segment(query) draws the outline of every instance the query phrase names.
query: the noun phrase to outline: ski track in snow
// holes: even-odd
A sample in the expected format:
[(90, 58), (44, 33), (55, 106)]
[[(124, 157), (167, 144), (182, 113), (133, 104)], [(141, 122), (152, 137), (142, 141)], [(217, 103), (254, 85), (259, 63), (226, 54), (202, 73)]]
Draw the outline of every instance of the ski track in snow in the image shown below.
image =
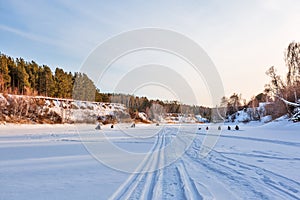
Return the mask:
[[(167, 165), (167, 160), (172, 158), (174, 152), (169, 152), (173, 149), (164, 148), (169, 144), (171, 139), (170, 135), (174, 134), (174, 129), (166, 128), (159, 132), (154, 147), (149, 155), (145, 161), (142, 165), (142, 168), (137, 170), (142, 172), (133, 174), (119, 189), (110, 199), (203, 199), (201, 195), (198, 191), (193, 180), (191, 179), (186, 170), (184, 163), (176, 161), (177, 165), (171, 164), (164, 167), (164, 165)], [(152, 153), (157, 152), (158, 154)]]
[(261, 168), (254, 165), (244, 163), (240, 161), (227, 157), (220, 153), (216, 151), (212, 151), (208, 158), (204, 159), (198, 159), (198, 152), (201, 148), (195, 147), (187, 153), (190, 161), (194, 161), (198, 163), (198, 168), (201, 169), (202, 168), (208, 171), (224, 181), (228, 182), (228, 185), (231, 185), (231, 189), (237, 193), (241, 193), (238, 191), (244, 191), (245, 195), (250, 199), (300, 199), (299, 196), (300, 184), (295, 181), (290, 179)]
[[(165, 148), (171, 141), (171, 135), (177, 132), (176, 128), (165, 128), (159, 132), (154, 146), (151, 152), (145, 160), (141, 167), (137, 172), (144, 171), (144, 172), (133, 174), (119, 189), (110, 199), (211, 199), (218, 199), (222, 198), (239, 199), (300, 199), (300, 183), (291, 179), (275, 173), (266, 169), (231, 158), (230, 156), (236, 153), (220, 152), (213, 149), (206, 158), (200, 158), (200, 148), (202, 143), (203, 135), (198, 133), (195, 138), (191, 138), (191, 132), (185, 135), (177, 134), (176, 136), (183, 145), (188, 145), (191, 140), (193, 141), (186, 153), (173, 163), (167, 166), (163, 166), (169, 158), (176, 155), (176, 151)], [(294, 146), (298, 147), (300, 143), (236, 136), (222, 136), (223, 137), (284, 145)], [(252, 155), (246, 154), (243, 156), (254, 156), (264, 158), (288, 160), (289, 159), (299, 160), (299, 158), (285, 158), (273, 157), (270, 155)], [(213, 189), (217, 188), (222, 191), (221, 195)], [(152, 153), (157, 151), (158, 154)]]
[[(253, 141), (260, 142), (264, 142), (273, 144), (277, 144), (291, 146), (300, 147), (300, 143), (298, 142), (292, 142), (282, 141), (267, 139), (258, 138), (248, 137), (235, 136), (229, 135), (220, 135), (220, 137), (227, 138), (243, 140)], [(201, 133), (197, 133), (197, 134), (205, 136), (207, 134)], [(189, 133), (191, 132), (186, 132)]]
[[(5, 134), (2, 138), (0, 152), (2, 156), (0, 166), (0, 173), (6, 176), (5, 187), (0, 188), (0, 199), (17, 199), (15, 198), (3, 198), (18, 196), (18, 193), (25, 195), (23, 199), (40, 199), (41, 196), (33, 197), (37, 194), (49, 194), (45, 187), (42, 193), (37, 191), (25, 191), (19, 181), (22, 172), (21, 180), (27, 184), (26, 180), (33, 180), (46, 185), (49, 177), (56, 176), (52, 179), (52, 184), (57, 184), (54, 179), (60, 179), (59, 187), (63, 188), (60, 194), (64, 194), (66, 187), (72, 188), (66, 191), (68, 195), (77, 181), (82, 181), (80, 187), (76, 187), (77, 196), (73, 195), (76, 199), (82, 199), (90, 190), (83, 190), (82, 186), (93, 187), (97, 191), (106, 185), (110, 177), (115, 180), (108, 187), (123, 183), (114, 193), (115, 187), (108, 192), (104, 188), (102, 191), (107, 195), (104, 199), (111, 195), (110, 199), (201, 199), (282, 199), (287, 200), (291, 199), (300, 200), (300, 189), (299, 174), (295, 173), (299, 166), (300, 158), (298, 154), (300, 145), (296, 137), (281, 137), (285, 139), (265, 138), (249, 134), (236, 134), (221, 135), (220, 137), (224, 143), (217, 146), (204, 158), (200, 157), (201, 146), (206, 132), (199, 132), (196, 126), (169, 126), (162, 127), (151, 141), (140, 139), (134, 140), (112, 134), (111, 137), (118, 143), (133, 145), (141, 143), (144, 145), (154, 141), (151, 149), (141, 164), (137, 167), (136, 172), (128, 176), (123, 174), (121, 182), (119, 173), (108, 170), (103, 174), (104, 169), (98, 170), (98, 163), (90, 157), (81, 145), (81, 141), (76, 134), (61, 132), (55, 134), (49, 131), (44, 134), (30, 134), (11, 136)], [(39, 178), (45, 178), (44, 182), (40, 182), (35, 179), (26, 179), (33, 174)], [(17, 184), (16, 190), (8, 190), (10, 184)], [(291, 172), (285, 173), (281, 168), (285, 168), (285, 163)], [(102, 199), (97, 192), (92, 199)], [(54, 175), (61, 172), (68, 176)], [(95, 177), (95, 174), (99, 176), (99, 183)], [(185, 149), (183, 155), (180, 149)], [(89, 133), (91, 129), (84, 129)], [(148, 130), (144, 128), (138, 131)], [(85, 174), (91, 172), (91, 176)], [(82, 180), (86, 175), (86, 181)], [(56, 192), (55, 187), (50, 185)], [(252, 150), (252, 145), (256, 147)], [(28, 185), (29, 190), (32, 186)], [(75, 175), (79, 173), (80, 177)], [(62, 197), (58, 195), (54, 197)]]

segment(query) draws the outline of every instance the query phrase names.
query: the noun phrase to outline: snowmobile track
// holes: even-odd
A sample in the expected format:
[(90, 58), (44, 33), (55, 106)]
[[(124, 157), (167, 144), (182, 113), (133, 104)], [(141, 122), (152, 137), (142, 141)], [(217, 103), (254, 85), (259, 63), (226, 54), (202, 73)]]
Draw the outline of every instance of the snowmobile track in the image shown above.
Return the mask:
[(190, 178), (185, 166), (183, 162), (179, 160), (167, 166), (167, 160), (171, 158), (175, 152), (170, 149), (164, 148), (169, 144), (171, 139), (170, 135), (175, 134), (171, 129), (163, 129), (158, 135), (154, 147), (141, 167), (137, 172), (139, 171), (142, 173), (137, 173), (131, 176), (118, 190), (110, 199), (182, 199), (203, 199), (201, 195), (198, 191), (193, 180)]

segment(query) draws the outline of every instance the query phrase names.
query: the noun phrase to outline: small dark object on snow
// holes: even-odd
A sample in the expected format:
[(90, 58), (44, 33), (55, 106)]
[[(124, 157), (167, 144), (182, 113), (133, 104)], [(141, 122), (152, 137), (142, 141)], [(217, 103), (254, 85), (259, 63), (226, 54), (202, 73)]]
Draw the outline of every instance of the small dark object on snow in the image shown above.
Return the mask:
[(101, 128), (100, 124), (98, 124), (95, 129), (97, 130), (101, 130)]
[(228, 130), (231, 130), (231, 128), (232, 127), (228, 126)]
[(201, 127), (199, 127), (198, 130), (201, 130)]
[(131, 128), (135, 128), (135, 124), (134, 122), (131, 126)]
[(159, 123), (156, 123), (156, 126), (159, 126)]
[(221, 126), (220, 127), (219, 125), (218, 130), (221, 130)]
[(206, 127), (206, 131), (207, 130), (210, 128)]
[(111, 128), (114, 128), (114, 125), (112, 123)]
[(237, 124), (235, 127), (235, 130), (239, 130), (239, 126)]
[(294, 114), (291, 119), (293, 122), (299, 122), (300, 120), (300, 112), (299, 112), (295, 114)]

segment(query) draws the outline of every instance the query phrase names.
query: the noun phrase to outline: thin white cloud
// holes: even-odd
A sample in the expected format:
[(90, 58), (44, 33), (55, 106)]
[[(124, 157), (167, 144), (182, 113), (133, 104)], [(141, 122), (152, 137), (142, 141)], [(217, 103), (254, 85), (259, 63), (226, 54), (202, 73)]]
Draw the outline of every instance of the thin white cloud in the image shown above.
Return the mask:
[(57, 41), (49, 39), (39, 35), (37, 35), (20, 30), (15, 28), (0, 24), (0, 30), (1, 30), (12, 33), (16, 35), (20, 36), (24, 38), (43, 43), (52, 45), (56, 45), (57, 43)]

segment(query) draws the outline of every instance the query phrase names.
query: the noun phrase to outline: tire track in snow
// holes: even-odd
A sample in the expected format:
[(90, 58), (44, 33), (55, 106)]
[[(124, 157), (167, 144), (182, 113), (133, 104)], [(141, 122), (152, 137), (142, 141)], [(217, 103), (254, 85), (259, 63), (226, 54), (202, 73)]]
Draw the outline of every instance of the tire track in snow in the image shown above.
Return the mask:
[(187, 153), (188, 156), (193, 160), (197, 162), (202, 166), (221, 179), (229, 183), (234, 190), (238, 193), (243, 192), (249, 197), (247, 198), (274, 199), (274, 197), (281, 199), (295, 199), (299, 200), (300, 183), (297, 182), (288, 178), (251, 164), (247, 164), (243, 162), (227, 157), (221, 153), (214, 150), (212, 150), (209, 156), (205, 159), (201, 159), (198, 157), (200, 149), (201, 140), (197, 139)]
[(152, 169), (150, 170), (154, 172), (147, 172), (146, 175), (147, 176), (145, 182), (145, 183), (142, 187), (136, 188), (141, 191), (141, 196), (138, 196), (137, 200), (138, 199), (152, 199), (154, 194), (153, 191), (158, 189), (155, 189), (156, 183), (159, 177), (160, 171), (162, 170), (159, 170), (161, 166), (160, 166), (163, 161), (164, 158), (163, 153), (165, 151), (163, 151), (165, 144), (165, 135), (163, 131), (162, 134), (159, 136), (161, 141), (161, 145), (159, 147), (159, 151), (158, 149), (159, 154), (157, 154), (154, 162), (152, 163), (155, 163), (154, 168), (150, 168)]
[[(161, 174), (162, 172), (164, 178), (160, 180), (159, 186), (160, 184), (161, 188), (161, 192), (162, 191), (161, 195), (157, 195), (154, 199), (188, 199), (185, 195), (185, 188), (183, 188), (183, 185), (176, 167), (177, 162), (169, 164), (171, 160), (172, 162), (176, 156), (176, 152), (173, 145), (168, 147), (164, 149), (165, 159), (165, 165), (169, 165), (164, 167), (161, 171)], [(168, 129), (165, 136), (166, 145), (171, 145), (172, 141), (172, 138), (177, 135), (179, 129), (173, 128), (172, 129)]]
[[(201, 183), (203, 179), (203, 177), (199, 177), (196, 182), (194, 178), (193, 180), (189, 175), (187, 176), (190, 180), (191, 185), (190, 188), (193, 188), (193, 191), (189, 193), (195, 194), (189, 199), (216, 199), (214, 195), (211, 193), (214, 191), (210, 191), (206, 186), (207, 182)], [(186, 174), (188, 174), (187, 170), (189, 168), (193, 168), (191, 169), (195, 171), (193, 172), (197, 172), (197, 176), (200, 174), (204, 175), (203, 171), (199, 172), (198, 163), (191, 159), (186, 159), (187, 155), (183, 155), (180, 160), (181, 164), (183, 167)], [(178, 137), (183, 144), (185, 146), (189, 145), (192, 139), (193, 141), (194, 137), (192, 138), (188, 135), (183, 135), (185, 136), (180, 136)], [(230, 194), (226, 196), (229, 196), (231, 200), (232, 199), (232, 195), (225, 189), (221, 186), (217, 186), (220, 191), (221, 187), (224, 193), (228, 193)], [(214, 185), (218, 184), (215, 181)], [(188, 168), (186, 166), (186, 164), (188, 164)], [(211, 179), (207, 181), (211, 182)], [(221, 197), (224, 198), (225, 195)], [(184, 170), (179, 170), (182, 171)]]
[(226, 152), (218, 152), (221, 153), (223, 155), (235, 155), (247, 157), (260, 158), (270, 159), (277, 160), (294, 161), (300, 161), (300, 158), (290, 158), (280, 157), (269, 155), (271, 156), (265, 155), (256, 154), (250, 153), (242, 153)]
[(192, 199), (199, 200), (204, 199), (198, 191), (194, 182), (189, 176), (186, 170), (186, 168), (182, 161), (182, 159), (179, 164), (176, 167), (178, 175), (180, 178), (182, 185), (183, 183), (182, 187), (184, 188), (184, 191), (186, 199)]
[[(284, 141), (268, 139), (259, 138), (249, 137), (236, 136), (230, 135), (220, 135), (219, 137), (223, 138), (227, 138), (234, 139), (251, 141), (262, 142), (275, 144), (291, 146), (300, 147), (300, 143), (298, 142), (294, 142)], [(202, 133), (196, 133), (199, 135), (206, 136), (206, 134)], [(195, 134), (195, 133), (187, 131), (184, 132), (191, 134)]]
[[(164, 128), (158, 133), (156, 141), (154, 147), (145, 160), (145, 161), (141, 168), (137, 170), (138, 173), (132, 175), (117, 191), (110, 199), (157, 199), (152, 195), (162, 194), (162, 183), (157, 183), (158, 180), (163, 180), (163, 170), (158, 168), (160, 168), (164, 165), (164, 148), (166, 145), (166, 138), (165, 136), (168, 129)], [(154, 191), (159, 192), (154, 194)]]
[(177, 129), (171, 128), (166, 128), (162, 138), (164, 144), (163, 147), (162, 151), (160, 151), (160, 158), (161, 156), (163, 162), (161, 163), (163, 167), (159, 170), (158, 171), (158, 177), (153, 192), (154, 194), (153, 199), (187, 199), (185, 195), (185, 193), (182, 187), (182, 183), (179, 181), (181, 180), (177, 172), (176, 166), (173, 164), (175, 163), (169, 164), (169, 159), (173, 160), (174, 156), (174, 153), (171, 148), (167, 148), (167, 147), (171, 142), (171, 138), (177, 133)]
[(181, 153), (182, 147), (177, 146), (180, 145), (184, 147), (187, 146), (186, 142), (182, 140), (180, 134), (174, 134), (175, 132), (178, 133), (178, 129), (171, 129), (168, 133), (166, 137), (167, 144), (171, 144), (171, 136), (175, 136), (177, 139), (175, 143), (172, 143), (172, 148), (165, 148), (166, 160), (169, 158), (173, 161), (174, 157), (179, 159), (170, 165), (165, 167), (163, 170), (164, 177), (166, 177), (162, 184), (163, 188), (162, 196), (157, 196), (153, 199), (195, 199), (199, 200), (203, 199), (197, 188), (193, 179), (188, 175), (186, 167), (184, 163), (177, 153), (177, 147)]
[[(154, 160), (153, 152), (159, 152), (157, 151), (161, 148), (162, 142), (160, 138), (161, 133), (158, 133), (158, 136), (157, 136), (153, 147), (146, 158), (145, 158), (143, 163), (137, 168), (136, 173), (133, 173), (127, 180), (124, 184), (120, 186), (118, 190), (109, 198), (112, 199), (134, 199), (134, 196), (137, 194), (135, 190), (136, 190), (142, 187), (142, 185), (147, 184), (145, 183), (146, 177), (151, 173), (155, 173), (153, 172), (146, 172), (150, 170), (152, 166), (151, 166), (154, 162), (153, 158)], [(139, 199), (139, 196), (137, 196), (136, 199)], [(161, 132), (165, 131), (163, 129)]]
[(180, 159), (173, 163), (160, 169), (159, 168), (168, 162), (168, 158), (172, 160), (172, 158), (176, 152), (175, 149), (164, 148), (171, 143), (171, 136), (174, 136), (177, 129), (173, 129), (165, 128), (158, 134), (155, 146), (151, 152), (160, 152), (155, 156), (148, 156), (145, 162), (139, 171), (143, 171), (154, 168), (159, 169), (152, 172), (140, 173), (132, 175), (117, 191), (110, 199), (198, 199), (203, 199), (201, 195), (198, 191), (194, 181), (190, 178), (188, 173), (184, 164)]
[[(186, 154), (174, 163), (151, 174), (147, 174), (137, 175), (125, 184), (118, 195), (114, 195), (114, 199), (208, 199), (212, 199), (228, 197), (231, 199), (295, 199), (299, 200), (300, 183), (280, 175), (254, 165), (248, 164), (226, 156), (227, 154), (213, 150), (207, 158), (199, 158), (199, 153), (202, 141), (200, 136), (198, 135), (186, 153)], [(170, 156), (174, 156), (177, 152), (174, 148), (172, 153), (171, 150), (163, 149), (156, 158), (149, 156), (142, 167), (144, 169), (151, 168), (150, 163), (157, 163), (153, 166), (159, 166), (163, 163), (166, 163)], [(170, 143), (170, 135), (174, 136), (174, 129), (166, 128), (157, 138), (154, 151), (163, 148)], [(285, 145), (289, 144), (286, 142), (254, 139), (258, 141)], [(180, 136), (178, 135), (180, 140), (184, 143), (188, 143), (190, 134)], [(211, 191), (210, 188), (214, 189), (218, 188), (218, 191)], [(298, 146), (294, 142), (291, 146)], [(189, 173), (192, 173), (192, 178)]]

